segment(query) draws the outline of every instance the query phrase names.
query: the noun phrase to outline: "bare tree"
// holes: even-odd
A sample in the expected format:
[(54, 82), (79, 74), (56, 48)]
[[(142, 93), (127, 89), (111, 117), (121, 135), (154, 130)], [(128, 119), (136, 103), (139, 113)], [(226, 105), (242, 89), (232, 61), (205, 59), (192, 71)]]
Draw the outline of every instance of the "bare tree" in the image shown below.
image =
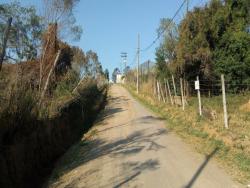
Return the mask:
[(52, 23), (57, 23), (58, 25), (58, 29), (60, 38), (64, 38), (70, 36), (75, 40), (79, 40), (82, 32), (82, 30), (80, 26), (76, 25), (76, 20), (73, 13), (75, 7), (79, 1), (80, 0), (43, 0), (44, 6), (44, 19), (45, 25), (48, 25)]

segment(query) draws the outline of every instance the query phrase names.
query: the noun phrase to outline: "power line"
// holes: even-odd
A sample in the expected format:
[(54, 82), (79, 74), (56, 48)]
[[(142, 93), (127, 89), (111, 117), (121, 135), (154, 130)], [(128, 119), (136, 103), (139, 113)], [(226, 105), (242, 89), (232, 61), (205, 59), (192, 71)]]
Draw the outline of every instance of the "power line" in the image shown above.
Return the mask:
[(133, 58), (133, 60), (127, 65), (130, 66), (135, 65), (137, 54), (137, 52), (136, 52)]
[[(166, 30), (169, 26), (174, 20), (181, 10), (182, 8), (188, 0), (184, 0), (177, 10), (174, 15), (171, 19), (169, 23), (170, 24), (166, 26), (165, 29), (162, 30), (158, 35), (154, 41), (147, 47), (142, 50), (140, 50), (140, 52), (144, 52), (150, 49), (157, 41)], [(134, 65), (136, 63), (136, 59), (137, 55), (138, 52), (136, 52), (132, 62), (128, 65)]]
[(157, 41), (166, 30), (169, 26), (171, 22), (172, 23), (173, 22), (175, 18), (178, 14), (184, 5), (187, 1), (188, 0), (184, 0), (183, 2), (177, 10), (174, 15), (171, 19), (168, 25), (161, 31), (153, 42), (147, 47), (140, 51), (142, 52), (146, 51), (152, 47)]

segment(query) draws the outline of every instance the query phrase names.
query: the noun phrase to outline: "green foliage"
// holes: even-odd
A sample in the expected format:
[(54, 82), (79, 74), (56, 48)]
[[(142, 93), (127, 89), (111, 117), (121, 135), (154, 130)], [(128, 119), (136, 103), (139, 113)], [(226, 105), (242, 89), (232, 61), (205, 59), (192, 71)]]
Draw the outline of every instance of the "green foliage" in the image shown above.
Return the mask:
[(188, 80), (193, 79), (198, 75), (207, 79), (211, 77), (211, 69), (212, 55), (209, 42), (207, 39), (208, 35), (210, 34), (208, 24), (210, 15), (206, 12), (206, 8), (195, 8), (193, 12), (189, 13), (186, 17), (182, 22), (180, 26), (180, 36), (177, 49), (177, 57), (179, 65), (182, 67), (186, 77)]
[(71, 96), (73, 90), (76, 86), (79, 81), (79, 75), (73, 70), (69, 70), (60, 82), (58, 83), (57, 84), (56, 88), (54, 92), (54, 97), (56, 98), (64, 96)]
[(91, 77), (96, 78), (100, 75), (103, 74), (102, 66), (100, 62), (99, 61), (97, 53), (91, 50), (90, 50), (86, 52), (86, 56), (87, 66), (85, 67), (85, 71), (87, 75)]
[(222, 37), (218, 45), (218, 47), (214, 52), (215, 62), (215, 66), (217, 74), (223, 73), (226, 75), (226, 79), (231, 81), (233, 85), (234, 84), (245, 84), (250, 83), (250, 46), (249, 48), (250, 40), (250, 35), (245, 32), (241, 31), (236, 31), (238, 32), (226, 32)]
[(21, 6), (20, 3), (15, 2), (8, 4), (0, 4), (0, 38), (3, 39), (4, 30), (5, 30), (8, 18), (12, 17), (13, 19), (8, 41), (6, 55), (12, 58), (18, 58), (18, 60), (28, 60), (35, 59), (38, 54), (38, 48), (40, 45), (42, 33), (44, 27), (41, 22), (41, 17), (37, 15), (34, 7), (30, 7), (26, 8)]
[(73, 55), (72, 68), (75, 72), (76, 71), (79, 76), (79, 77), (83, 77), (86, 73), (88, 70), (88, 64), (87, 59), (84, 52), (83, 51), (83, 50), (78, 47), (73, 46), (72, 49)]
[(0, 119), (1, 125), (16, 126), (18, 121), (20, 126), (24, 126), (25, 124), (29, 122), (29, 123), (33, 121), (37, 114), (37, 102), (36, 104), (37, 99), (35, 94), (31, 90), (27, 90), (23, 87), (13, 87), (10, 94), (9, 99), (9, 101), (0, 113)]
[(157, 32), (159, 36), (162, 32), (164, 34), (161, 40), (160, 46), (156, 49), (156, 74), (158, 78), (162, 81), (170, 76), (170, 72), (174, 69), (176, 69), (172, 66), (176, 61), (176, 47), (178, 40), (178, 30), (177, 26), (173, 23), (172, 23), (170, 19), (161, 19), (160, 24), (160, 25), (157, 31)]
[(109, 73), (108, 69), (105, 69), (104, 74), (106, 79), (109, 81)]
[(170, 62), (174, 62), (176, 59), (176, 47), (178, 40), (178, 28), (176, 24), (174, 23), (169, 19), (161, 19), (160, 24), (160, 25), (157, 31), (158, 35), (159, 35), (162, 33), (164, 33), (159, 49), (160, 48), (164, 54), (166, 60)]
[(160, 81), (164, 81), (164, 78), (168, 78), (170, 76), (170, 72), (166, 62), (164, 53), (163, 52), (162, 48), (158, 48), (160, 49), (157, 49), (156, 56), (156, 73), (157, 79), (162, 80)]
[[(250, 29), (250, 0), (222, 0), (212, 0), (203, 7), (195, 8), (193, 11), (189, 12), (179, 25), (178, 37), (173, 37), (177, 42), (175, 43), (171, 42), (170, 38), (165, 36), (164, 39), (156, 53), (156, 55), (158, 60), (163, 58), (159, 56), (159, 53), (164, 54), (169, 60), (169, 52), (176, 52), (176, 57), (170, 63), (169, 68), (171, 66), (174, 74), (184, 77), (188, 80), (194, 80), (198, 74), (202, 80), (211, 80), (219, 77), (221, 73), (225, 74), (227, 81), (233, 84), (244, 84), (249, 83), (250, 79)], [(157, 67), (160, 72), (168, 72), (168, 70), (162, 69), (162, 65)], [(161, 21), (160, 29), (162, 29), (164, 24)], [(175, 46), (175, 48), (170, 48), (166, 46)]]
[(101, 63), (99, 61), (97, 53), (91, 50), (86, 52), (86, 55), (83, 51), (83, 50), (77, 47), (72, 47), (73, 58), (72, 65), (73, 70), (78, 74), (80, 78), (85, 77), (99, 78), (100, 77), (105, 76)]
[(247, 172), (249, 172), (250, 170), (250, 160), (249, 156), (245, 155), (247, 154), (242, 153), (238, 154), (235, 158), (235, 159), (240, 166), (241, 169)]

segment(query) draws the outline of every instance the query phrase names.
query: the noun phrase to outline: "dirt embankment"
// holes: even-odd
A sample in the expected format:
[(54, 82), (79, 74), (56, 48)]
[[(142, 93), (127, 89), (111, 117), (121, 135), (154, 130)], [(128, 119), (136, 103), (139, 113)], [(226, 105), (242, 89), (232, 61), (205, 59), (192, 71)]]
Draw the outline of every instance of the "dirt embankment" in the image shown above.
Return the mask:
[(49, 173), (54, 162), (76, 141), (77, 141), (82, 133), (87, 131), (90, 127), (92, 122), (102, 107), (103, 107), (106, 96), (106, 89), (98, 90), (96, 86), (91, 86), (84, 91), (77, 97), (69, 101), (60, 108), (59, 113), (50, 119), (40, 120), (33, 118), (19, 122), (18, 116), (15, 116), (16, 119), (9, 117), (5, 117), (1, 116), (0, 151), (0, 187), (39, 187), (43, 179)]

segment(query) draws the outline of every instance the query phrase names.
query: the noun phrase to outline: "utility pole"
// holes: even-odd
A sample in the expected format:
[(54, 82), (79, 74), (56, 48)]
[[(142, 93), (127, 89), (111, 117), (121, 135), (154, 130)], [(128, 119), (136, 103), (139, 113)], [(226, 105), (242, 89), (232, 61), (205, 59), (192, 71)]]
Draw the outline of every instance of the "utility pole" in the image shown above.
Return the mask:
[(186, 0), (187, 6), (186, 8), (188, 9), (186, 10), (188, 14), (189, 8), (189, 0)]
[(138, 34), (138, 42), (137, 57), (137, 95), (139, 92), (139, 71), (140, 57), (140, 34)]

